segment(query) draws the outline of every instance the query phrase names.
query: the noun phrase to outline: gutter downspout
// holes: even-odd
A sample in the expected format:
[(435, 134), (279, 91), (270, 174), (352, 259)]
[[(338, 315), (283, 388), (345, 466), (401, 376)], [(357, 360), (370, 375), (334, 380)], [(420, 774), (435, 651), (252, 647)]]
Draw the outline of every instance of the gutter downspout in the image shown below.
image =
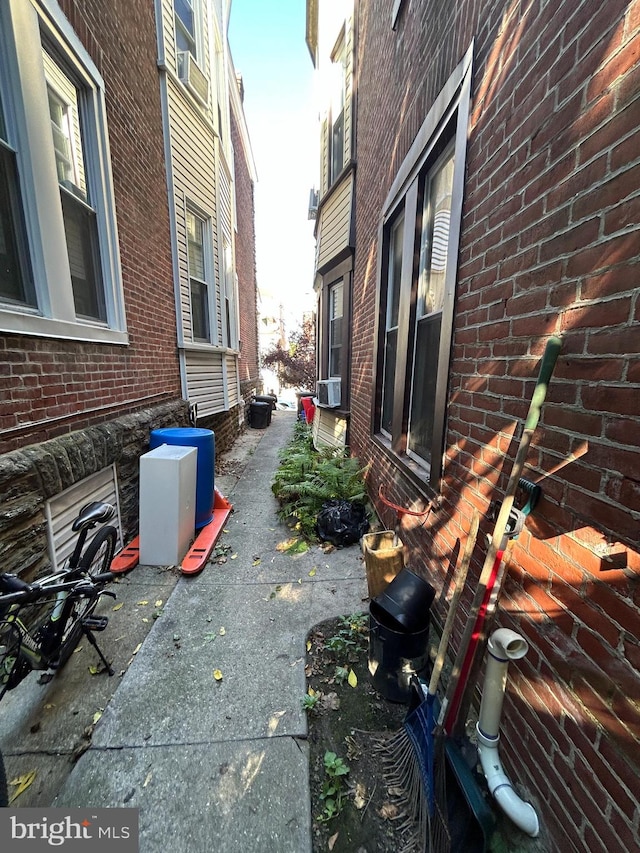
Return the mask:
[(539, 835), (539, 822), (536, 812), (531, 805), (520, 798), (502, 768), (498, 748), (500, 738), (499, 727), (506, 684), (508, 664), (510, 660), (516, 660), (526, 656), (528, 649), (528, 643), (522, 636), (511, 630), (502, 628), (495, 631), (488, 640), (487, 646), (488, 656), (479, 717), (476, 727), (478, 742), (478, 755), (490, 792), (504, 813), (524, 832), (533, 838)]

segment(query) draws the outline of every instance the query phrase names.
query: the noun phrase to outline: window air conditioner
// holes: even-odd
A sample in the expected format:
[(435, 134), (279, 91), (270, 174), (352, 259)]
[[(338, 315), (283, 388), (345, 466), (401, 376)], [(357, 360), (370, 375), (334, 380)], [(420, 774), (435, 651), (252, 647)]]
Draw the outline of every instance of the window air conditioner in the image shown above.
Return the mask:
[(335, 408), (340, 406), (341, 402), (341, 379), (338, 378), (324, 380), (318, 381), (316, 394), (318, 401), (318, 405), (322, 407)]
[(208, 102), (209, 87), (209, 83), (207, 78), (189, 51), (178, 51), (178, 70), (179, 78), (195, 96), (196, 98), (204, 104)]

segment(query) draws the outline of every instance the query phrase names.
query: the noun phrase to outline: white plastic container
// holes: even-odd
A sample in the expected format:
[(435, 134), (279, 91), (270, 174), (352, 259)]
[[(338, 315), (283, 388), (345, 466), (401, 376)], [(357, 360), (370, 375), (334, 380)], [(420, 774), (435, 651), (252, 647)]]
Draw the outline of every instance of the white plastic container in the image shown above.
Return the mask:
[(140, 500), (139, 513), (140, 563), (148, 565), (179, 565), (186, 554), (195, 535), (197, 451), (195, 447), (162, 445), (140, 457)]

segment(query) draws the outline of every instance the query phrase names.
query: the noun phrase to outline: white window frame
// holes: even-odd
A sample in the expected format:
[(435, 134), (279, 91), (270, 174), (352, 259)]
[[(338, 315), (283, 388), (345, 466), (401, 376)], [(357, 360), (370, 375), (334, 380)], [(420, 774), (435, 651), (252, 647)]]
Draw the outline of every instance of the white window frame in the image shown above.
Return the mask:
[(206, 285), (206, 291), (208, 311), (209, 338), (195, 338), (193, 324), (193, 311), (191, 297), (191, 283), (192, 277), (189, 262), (188, 243), (188, 237), (184, 237), (187, 241), (187, 255), (186, 259), (191, 313), (191, 337), (194, 344), (199, 345), (218, 344), (218, 321), (215, 296), (215, 283), (214, 268), (212, 252), (213, 230), (211, 217), (190, 200), (186, 201), (184, 219), (185, 235), (187, 230), (187, 214), (189, 213), (197, 218), (203, 224), (203, 245), (204, 279), (193, 277), (196, 280)]
[[(0, 81), (8, 142), (16, 152), (27, 241), (33, 275), (37, 308), (0, 302), (0, 331), (42, 336), (120, 344), (128, 343), (106, 117), (104, 82), (94, 63), (54, 0), (5, 0), (0, 7)], [(86, 179), (93, 195), (97, 222), (100, 270), (103, 280), (106, 322), (76, 317), (50, 121), (41, 45), (41, 30), (82, 89), (84, 142), (86, 149)]]

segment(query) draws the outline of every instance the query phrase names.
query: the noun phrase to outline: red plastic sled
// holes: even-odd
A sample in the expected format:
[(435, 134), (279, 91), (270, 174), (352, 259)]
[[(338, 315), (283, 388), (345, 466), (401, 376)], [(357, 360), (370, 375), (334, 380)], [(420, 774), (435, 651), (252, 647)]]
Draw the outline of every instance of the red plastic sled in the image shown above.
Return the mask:
[[(214, 487), (214, 503), (212, 520), (200, 530), (192, 546), (183, 559), (181, 569), (183, 574), (195, 574), (203, 569), (224, 526), (233, 508), (232, 504)], [(110, 569), (115, 575), (131, 570), (139, 563), (139, 535), (113, 558)]]

